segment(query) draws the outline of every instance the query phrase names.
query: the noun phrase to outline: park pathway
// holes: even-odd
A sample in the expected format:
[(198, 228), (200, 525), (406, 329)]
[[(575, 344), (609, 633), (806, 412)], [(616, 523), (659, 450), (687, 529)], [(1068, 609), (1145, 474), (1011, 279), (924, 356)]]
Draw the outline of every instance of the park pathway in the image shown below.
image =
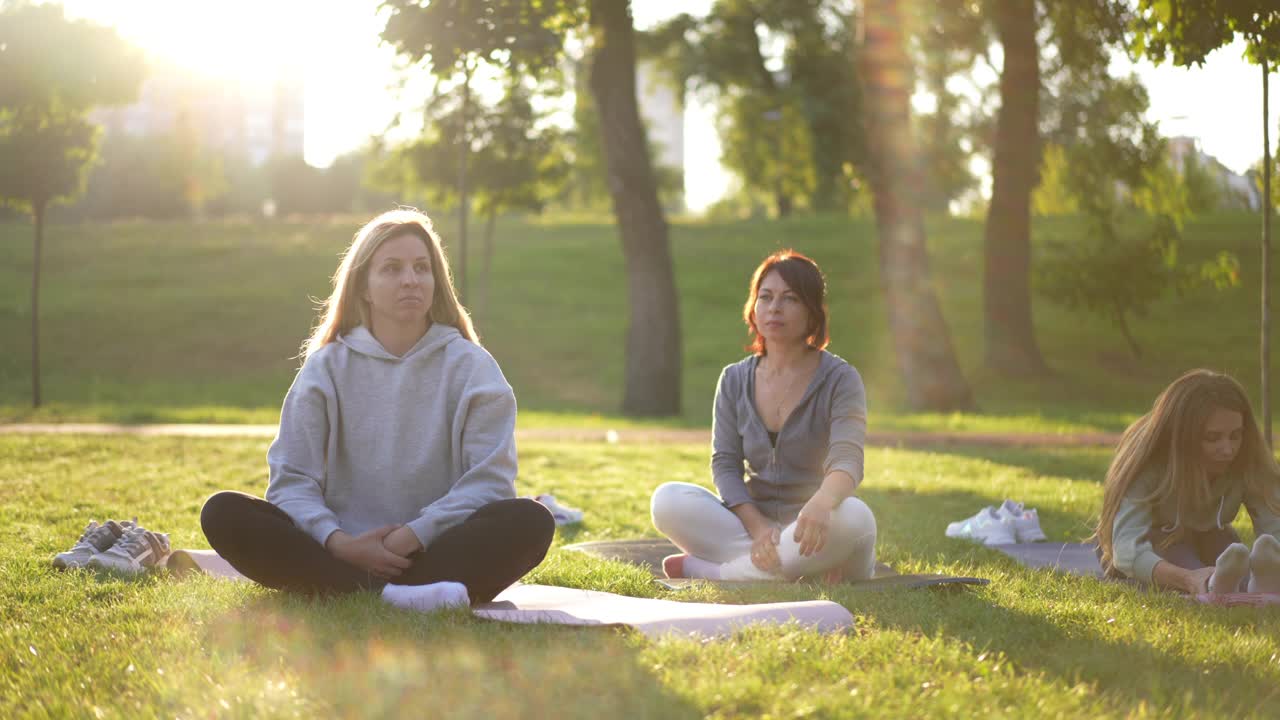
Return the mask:
[[(871, 446), (924, 448), (958, 446), (1009, 447), (1115, 447), (1120, 436), (1114, 433), (1079, 433), (1075, 434), (899, 431), (873, 431), (868, 434), (867, 444)], [(230, 437), (274, 438), (276, 425), (190, 424), (18, 423), (0, 425), (0, 434), (66, 434), (201, 437), (209, 438)], [(516, 430), (517, 442), (600, 442), (630, 444), (710, 444), (710, 431), (702, 429), (682, 429), (640, 428), (615, 430), (576, 428), (535, 428)]]

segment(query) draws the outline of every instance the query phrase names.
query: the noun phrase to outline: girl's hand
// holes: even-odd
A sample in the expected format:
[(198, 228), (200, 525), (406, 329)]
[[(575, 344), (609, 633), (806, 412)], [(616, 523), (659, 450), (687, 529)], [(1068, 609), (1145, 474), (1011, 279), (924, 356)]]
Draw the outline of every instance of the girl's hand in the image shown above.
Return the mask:
[(341, 530), (332, 533), (326, 542), (326, 548), (336, 557), (382, 579), (391, 579), (397, 577), (412, 564), (409, 560), (385, 548), (382, 540), (400, 526), (390, 525), (371, 530), (354, 537)]
[(808, 557), (821, 551), (826, 544), (832, 511), (835, 504), (825, 493), (819, 492), (808, 501), (801, 510), (797, 518), (794, 539), (800, 546), (799, 551), (801, 556)]
[(383, 546), (388, 550), (402, 557), (406, 557), (422, 549), (422, 545), (413, 531), (406, 526), (400, 526), (385, 537), (382, 542)]
[(763, 524), (751, 532), (753, 542), (751, 550), (752, 563), (759, 569), (768, 572), (777, 572), (782, 565), (777, 550), (781, 537), (781, 530), (771, 524)]

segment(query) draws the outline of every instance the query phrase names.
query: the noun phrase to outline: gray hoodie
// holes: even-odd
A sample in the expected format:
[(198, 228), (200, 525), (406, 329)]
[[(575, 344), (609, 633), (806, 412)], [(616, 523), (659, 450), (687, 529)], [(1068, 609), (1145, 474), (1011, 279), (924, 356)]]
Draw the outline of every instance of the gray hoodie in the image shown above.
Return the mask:
[(407, 524), (425, 548), (443, 531), (458, 524), (484, 504), (513, 497), (517, 466), (514, 432), (516, 409), (514, 394), (494, 359), (482, 347), (463, 338), (455, 328), (437, 323), (402, 357), (388, 353), (363, 325), (308, 357), (284, 400), (278, 434), (267, 454), (270, 476), (266, 499), (283, 510), (321, 545), (339, 528), (353, 535), (388, 524)]
[(863, 449), (866, 431), (866, 403), (864, 386), (858, 372), (840, 357), (822, 350), (819, 366), (798, 405), (792, 410), (780, 430), (774, 446), (754, 403), (754, 378), (759, 356), (751, 356), (722, 370), (714, 405), (712, 471), (714, 482), (727, 508), (746, 503), (753, 503), (768, 517), (784, 525), (794, 520), (805, 503), (819, 489), (826, 475), (835, 470), (843, 470), (859, 485), (863, 478)]
[(1175, 497), (1170, 496), (1158, 504), (1150, 499), (1166, 469), (1162, 464), (1152, 463), (1136, 475), (1117, 511), (1113, 526), (1113, 565), (1126, 576), (1149, 583), (1153, 581), (1153, 569), (1161, 560), (1152, 543), (1151, 532), (1155, 528), (1164, 533), (1171, 533), (1178, 529), (1197, 533), (1229, 527), (1243, 504), (1251, 518), (1256, 535), (1271, 534), (1280, 537), (1280, 518), (1270, 511), (1264, 498), (1246, 494), (1243, 480), (1233, 473), (1211, 487), (1213, 499), (1209, 506), (1191, 509), (1188, 515), (1181, 515)]

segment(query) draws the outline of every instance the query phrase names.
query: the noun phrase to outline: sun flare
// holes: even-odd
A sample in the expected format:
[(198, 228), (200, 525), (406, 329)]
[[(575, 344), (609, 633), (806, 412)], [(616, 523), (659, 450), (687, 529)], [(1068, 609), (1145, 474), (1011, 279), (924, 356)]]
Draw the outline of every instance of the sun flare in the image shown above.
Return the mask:
[(307, 4), (296, 0), (224, 0), (218, 3), (197, 2), (193, 0), (138, 0), (131, 2), (97, 2), (68, 3), (69, 14), (112, 25), (125, 38), (141, 49), (155, 62), (172, 64), (195, 73), (243, 82), (250, 82), (273, 78), (281, 73), (303, 67), (312, 55), (318, 35), (316, 25), (323, 13), (307, 12)]

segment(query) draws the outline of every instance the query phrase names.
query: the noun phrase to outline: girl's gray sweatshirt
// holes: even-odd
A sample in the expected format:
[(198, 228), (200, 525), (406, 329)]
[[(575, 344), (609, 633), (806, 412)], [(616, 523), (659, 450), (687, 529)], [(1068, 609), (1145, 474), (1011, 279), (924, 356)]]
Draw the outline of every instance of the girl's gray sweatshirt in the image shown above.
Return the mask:
[(383, 525), (408, 525), (425, 548), (443, 531), (458, 524), (485, 504), (513, 497), (517, 464), (514, 432), (516, 413), (515, 396), (494, 359), (482, 347), (463, 338), (455, 328), (437, 323), (402, 357), (388, 353), (363, 325), (309, 356), (284, 399), (278, 434), (267, 454), (270, 476), (266, 499), (283, 510), (321, 545), (339, 528), (354, 536)]
[(866, 426), (866, 403), (864, 385), (856, 369), (837, 356), (823, 350), (820, 363), (802, 398), (781, 426), (775, 446), (754, 403), (754, 379), (759, 356), (750, 356), (723, 369), (718, 385), (714, 405), (712, 470), (713, 480), (726, 507), (752, 502), (769, 518), (784, 525), (793, 521), (830, 472), (842, 469), (858, 484), (862, 483)]
[(1199, 533), (1229, 527), (1244, 504), (1251, 518), (1256, 534), (1271, 534), (1280, 538), (1280, 517), (1270, 511), (1264, 498), (1246, 494), (1243, 480), (1236, 474), (1229, 475), (1213, 486), (1213, 501), (1208, 506), (1191, 509), (1187, 515), (1180, 513), (1175, 497), (1171, 496), (1158, 503), (1151, 499), (1153, 493), (1166, 469), (1162, 464), (1152, 463), (1138, 473), (1121, 502), (1114, 520), (1112, 541), (1114, 568), (1126, 576), (1149, 583), (1153, 582), (1154, 567), (1163, 559), (1156, 553), (1151, 537), (1153, 528), (1169, 534), (1178, 529)]

